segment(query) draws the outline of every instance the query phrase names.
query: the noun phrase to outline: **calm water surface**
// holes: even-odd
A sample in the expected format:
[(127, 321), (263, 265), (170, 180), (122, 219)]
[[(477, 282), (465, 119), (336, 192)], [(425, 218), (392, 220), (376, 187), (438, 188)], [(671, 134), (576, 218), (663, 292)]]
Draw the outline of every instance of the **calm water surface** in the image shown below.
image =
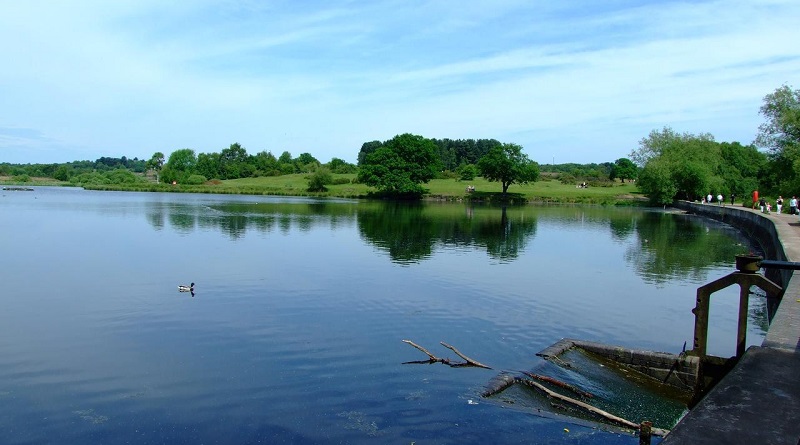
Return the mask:
[[(502, 370), (512, 372), (542, 365), (535, 353), (564, 337), (678, 353), (692, 337), (695, 288), (732, 272), (734, 255), (754, 249), (737, 231), (715, 222), (669, 212), (589, 207), (473, 207), (461, 204), (412, 205), (267, 197), (95, 192), (63, 188), (37, 188), (32, 192), (3, 192), (0, 203), (0, 442), (7, 444), (70, 444), (419, 443), (639, 443), (636, 437), (560, 415), (540, 413), (524, 400), (535, 395), (517, 389), (487, 400), (479, 396), (489, 381)], [(737, 288), (713, 302), (710, 353), (727, 357), (735, 352)], [(446, 341), (494, 370), (403, 363), (427, 357), (400, 340), (410, 339), (442, 357), (458, 358), (438, 343)], [(765, 321), (763, 301), (755, 298), (750, 309), (749, 344), (761, 343)], [(197, 282), (195, 295), (177, 292), (177, 285)]]

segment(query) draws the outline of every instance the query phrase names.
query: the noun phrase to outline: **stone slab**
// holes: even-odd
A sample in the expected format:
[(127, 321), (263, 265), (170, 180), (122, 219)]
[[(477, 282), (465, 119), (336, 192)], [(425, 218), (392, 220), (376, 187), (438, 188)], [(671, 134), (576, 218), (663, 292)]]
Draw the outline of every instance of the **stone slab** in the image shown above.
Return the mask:
[(800, 355), (786, 350), (760, 347), (751, 347), (742, 358), (739, 363), (670, 433), (661, 443), (665, 445), (692, 444), (698, 445), (709, 444), (749, 445), (754, 444), (772, 445), (777, 444), (797, 445), (800, 440)]

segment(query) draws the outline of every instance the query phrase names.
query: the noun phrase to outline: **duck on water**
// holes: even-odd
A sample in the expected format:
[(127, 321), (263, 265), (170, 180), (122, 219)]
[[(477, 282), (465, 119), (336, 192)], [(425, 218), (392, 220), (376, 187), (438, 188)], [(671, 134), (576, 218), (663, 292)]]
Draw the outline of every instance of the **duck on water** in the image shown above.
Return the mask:
[(178, 288), (179, 292), (193, 292), (195, 283), (192, 282), (190, 285), (179, 285)]

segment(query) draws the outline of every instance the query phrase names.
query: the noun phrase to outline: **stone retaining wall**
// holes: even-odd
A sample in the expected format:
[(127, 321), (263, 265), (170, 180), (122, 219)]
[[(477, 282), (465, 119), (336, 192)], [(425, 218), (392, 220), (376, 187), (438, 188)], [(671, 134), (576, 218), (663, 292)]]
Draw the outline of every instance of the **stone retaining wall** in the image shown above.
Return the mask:
[[(796, 262), (800, 261), (800, 231), (797, 217), (788, 215), (767, 215), (744, 207), (709, 205), (686, 202), (675, 202), (674, 206), (680, 209), (727, 223), (742, 231), (761, 245), (764, 251), (765, 259)], [(800, 353), (800, 339), (797, 334), (800, 324), (800, 307), (795, 300), (800, 303), (800, 277), (793, 279), (793, 270), (767, 269), (763, 275), (784, 288), (784, 293), (781, 299), (768, 299), (767, 305), (770, 322), (770, 327), (762, 346)]]
[[(703, 204), (684, 201), (679, 201), (672, 204), (673, 206), (688, 213), (700, 215), (726, 223), (742, 231), (747, 237), (756, 241), (764, 251), (764, 259), (783, 261), (790, 261), (786, 255), (777, 230), (772, 220), (763, 216), (759, 213), (742, 207), (732, 206), (721, 206), (714, 204)], [(792, 275), (792, 270), (769, 269), (765, 271), (765, 276), (776, 283), (785, 288), (790, 282)]]

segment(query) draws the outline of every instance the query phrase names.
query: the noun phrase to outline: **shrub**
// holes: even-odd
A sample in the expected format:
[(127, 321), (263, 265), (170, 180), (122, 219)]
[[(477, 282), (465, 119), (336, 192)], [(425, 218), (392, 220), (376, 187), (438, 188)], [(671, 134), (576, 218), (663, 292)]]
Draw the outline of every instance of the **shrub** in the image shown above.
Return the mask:
[(280, 168), (281, 175), (287, 175), (294, 174), (295, 172), (295, 168), (293, 164), (282, 164), (281, 163)]
[(117, 169), (103, 173), (106, 179), (108, 184), (134, 184), (142, 181), (142, 179), (130, 171), (126, 169)]
[(60, 165), (55, 171), (52, 178), (62, 181), (68, 181), (70, 177), (73, 173), (72, 169), (64, 165)]
[(308, 188), (307, 190), (311, 192), (323, 192), (328, 190), (325, 185), (333, 182), (333, 177), (329, 169), (325, 167), (321, 167), (309, 176)]
[(454, 179), (458, 178), (458, 174), (449, 170), (445, 170), (437, 174), (436, 177), (438, 179)]
[(69, 182), (76, 185), (102, 185), (109, 184), (108, 178), (104, 174), (97, 172), (90, 172), (88, 173), (82, 173), (72, 177)]
[(559, 175), (559, 179), (562, 184), (577, 184), (577, 180), (575, 176), (568, 174), (564, 173)]
[(460, 166), (455, 170), (458, 174), (459, 179), (465, 181), (469, 181), (474, 180), (477, 175), (478, 175), (478, 171), (477, 167), (473, 164), (465, 164)]
[(204, 176), (196, 174), (195, 174), (188, 176), (185, 181), (185, 184), (190, 185), (200, 185), (204, 184), (207, 180)]

